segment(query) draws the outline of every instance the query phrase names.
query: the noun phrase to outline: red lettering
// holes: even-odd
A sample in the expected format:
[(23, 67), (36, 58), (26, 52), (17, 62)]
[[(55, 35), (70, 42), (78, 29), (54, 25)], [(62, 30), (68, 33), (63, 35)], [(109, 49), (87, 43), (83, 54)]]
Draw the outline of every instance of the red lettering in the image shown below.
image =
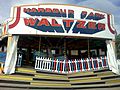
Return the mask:
[(33, 8), (29, 11), (32, 12), (37, 12), (37, 9), (35, 8)]
[(98, 29), (101, 30), (105, 30), (105, 24), (102, 23), (98, 23)]
[(46, 8), (46, 12), (50, 12), (48, 13), (52, 12), (52, 9), (51, 8)]
[(87, 12), (86, 11), (82, 11), (82, 15), (87, 15)]
[(52, 19), (52, 24), (50, 25), (54, 26), (58, 26), (57, 27), (61, 26), (61, 24), (58, 24), (56, 20), (54, 19)]
[(66, 23), (66, 27), (70, 27), (70, 23), (75, 21), (73, 20), (64, 20), (62, 21)]
[(45, 9), (43, 8), (38, 8), (38, 12), (45, 12)]
[(96, 22), (88, 22), (88, 29), (96, 29)]
[(23, 11), (26, 12), (30, 12), (30, 8), (26, 9), (25, 7)]
[(77, 28), (81, 28), (85, 29), (87, 27), (85, 25), (86, 21), (81, 21), (79, 20), (77, 21), (78, 25), (77, 23)]
[(28, 25), (33, 26), (36, 24), (37, 18), (33, 19), (33, 18), (26, 19), (28, 18), (24, 18), (24, 22), (26, 26), (27, 25), (28, 27)]
[(53, 13), (59, 13), (60, 11), (58, 9), (54, 8), (53, 9)]
[(39, 20), (39, 24), (38, 22), (37, 26), (43, 26), (41, 25), (50, 26), (49, 22), (46, 18), (42, 18), (40, 22)]
[(74, 14), (74, 10), (68, 10), (69, 15), (70, 14)]

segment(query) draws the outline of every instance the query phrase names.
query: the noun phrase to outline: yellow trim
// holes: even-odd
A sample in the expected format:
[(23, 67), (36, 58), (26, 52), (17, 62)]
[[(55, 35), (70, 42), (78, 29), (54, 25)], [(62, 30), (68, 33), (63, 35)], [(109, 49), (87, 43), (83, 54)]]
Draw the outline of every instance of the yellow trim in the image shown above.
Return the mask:
[(19, 80), (30, 81), (32, 80), (32, 77), (28, 77), (20, 76), (6, 75), (0, 75), (0, 79), (15, 80)]
[(30, 81), (32, 83), (50, 83), (63, 84), (71, 84), (70, 82), (66, 82), (62, 81), (64, 82), (56, 81), (44, 81), (38, 80), (40, 81), (34, 80)]
[(30, 69), (22, 68), (17, 68), (16, 71), (19, 72), (23, 72), (33, 74), (37, 73), (36, 72), (34, 69)]
[(36, 75), (38, 77), (45, 76), (49, 76), (56, 77), (60, 77), (67, 78), (67, 76), (63, 75), (55, 75), (54, 73), (52, 74), (51, 74), (47, 73), (49, 74), (40, 73), (36, 73), (35, 77)]
[(111, 72), (103, 73), (105, 72), (101, 73), (97, 73), (98, 78), (99, 77), (102, 76), (113, 75), (115, 75)]
[(97, 81), (101, 81), (101, 78), (94, 78), (90, 79), (82, 79), (70, 80), (70, 83), (74, 83), (85, 82), (90, 82)]
[(78, 78), (74, 78), (68, 79), (73, 81), (76, 80), (89, 80), (96, 79), (100, 79), (101, 81), (101, 78), (99, 77), (94, 77), (96, 76), (92, 77), (88, 77)]
[(96, 74), (90, 71), (85, 72), (87, 71), (83, 72), (72, 73), (67, 75), (68, 77), (75, 76), (79, 76), (88, 75), (92, 75)]
[(115, 79), (113, 80), (109, 80), (104, 83), (106, 84), (116, 83), (120, 83), (120, 79)]
[(58, 83), (60, 84), (54, 83), (41, 83), (37, 82), (33, 82), (29, 84), (32, 84), (30, 85), (40, 86), (40, 87), (44, 86), (49, 87), (49, 86), (58, 87), (71, 87), (71, 84), (66, 84), (62, 83), (64, 84)]
[(68, 80), (68, 78), (67, 77), (57, 76), (47, 76), (35, 75), (35, 78), (41, 78), (48, 79), (61, 80)]

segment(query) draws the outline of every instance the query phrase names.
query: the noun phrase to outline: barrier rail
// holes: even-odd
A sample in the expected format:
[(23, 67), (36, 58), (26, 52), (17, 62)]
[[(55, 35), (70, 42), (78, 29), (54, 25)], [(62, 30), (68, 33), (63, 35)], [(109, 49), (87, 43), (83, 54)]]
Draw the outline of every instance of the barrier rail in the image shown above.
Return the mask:
[(21, 66), (22, 60), (22, 54), (18, 54), (17, 61), (17, 62), (16, 66), (19, 67)]
[(48, 71), (62, 73), (69, 73), (76, 72), (85, 71), (96, 70), (108, 67), (107, 58), (105, 57), (96, 58), (92, 58), (88, 59), (89, 58), (83, 59), (77, 59), (69, 60), (65, 60), (61, 61), (63, 60), (57, 60), (59, 59), (52, 60), (51, 58), (37, 57), (36, 56), (35, 69), (44, 71)]

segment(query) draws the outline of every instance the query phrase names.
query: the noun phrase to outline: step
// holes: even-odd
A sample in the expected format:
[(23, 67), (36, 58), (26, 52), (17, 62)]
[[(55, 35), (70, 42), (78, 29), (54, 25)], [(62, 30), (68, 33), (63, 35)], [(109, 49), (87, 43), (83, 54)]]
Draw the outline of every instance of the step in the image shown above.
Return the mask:
[(116, 75), (114, 73), (110, 71), (105, 71), (107, 72), (98, 72), (94, 74), (97, 74), (97, 76), (103, 76), (112, 75)]
[[(36, 90), (36, 86), (38, 88), (56, 88), (54, 87), (59, 88), (70, 88), (71, 84), (63, 83), (58, 83), (54, 82), (56, 83), (46, 82), (48, 83), (44, 82), (45, 83), (41, 82), (31, 82), (30, 86), (29, 84), (22, 83), (24, 84), (16, 82), (15, 84), (15, 81), (13, 85), (13, 82), (1, 82), (0, 85), (0, 87), (4, 87), (15, 88), (35, 88)], [(2, 83), (2, 84), (1, 85), (1, 83)], [(4, 84), (3, 85), (3, 83), (4, 83)]]
[(33, 78), (33, 80), (40, 81), (48, 81), (59, 82), (57, 81), (62, 82), (69, 82), (69, 80), (64, 80), (60, 79), (62, 80), (58, 79), (54, 79), (42, 78)]
[(99, 77), (85, 77), (83, 78), (71, 78), (68, 80), (87, 80), (96, 79), (100, 79), (101, 81), (101, 78)]
[(30, 82), (26, 81), (20, 81), (16, 80), (4, 79), (0, 79), (0, 83), (6, 83), (19, 84), (30, 84)]
[(118, 84), (97, 84), (93, 85), (95, 84), (91, 85), (72, 85), (71, 87), (74, 89), (90, 89), (95, 88), (93, 89), (101, 88), (105, 88), (116, 87), (120, 87), (120, 83), (116, 83)]
[(43, 70), (39, 71), (41, 70), (35, 72), (39, 74), (40, 73), (42, 73), (52, 75), (59, 75), (66, 76), (68, 74), (54, 72), (48, 71), (41, 71)]
[(49, 79), (62, 80), (67, 80), (69, 79), (65, 76), (59, 76), (55, 75), (57, 76), (53, 75), (49, 76), (50, 75), (35, 75), (34, 79), (35, 78), (38, 78)]
[(21, 80), (26, 81), (24, 80), (28, 81), (31, 81), (33, 77), (29, 76), (25, 76), (17, 75), (0, 75), (0, 79), (11, 80)]
[(102, 79), (100, 80), (105, 80), (115, 78), (120, 78), (120, 75), (108, 75), (106, 76), (102, 75), (104, 76), (98, 76)]
[(6, 87), (11, 88), (18, 88), (22, 89), (26, 89), (31, 85), (22, 84), (18, 84), (6, 83), (0, 83), (0, 87), (3, 87), (8, 88)]
[(95, 74), (91, 71), (85, 71), (81, 72), (71, 73), (66, 76), (70, 77), (74, 77), (79, 76), (89, 75), (93, 75)]
[(43, 73), (37, 73), (34, 75), (39, 77), (39, 76), (43, 77), (41, 76), (47, 76), (58, 77), (62, 77), (67, 78), (67, 75), (54, 74), (52, 74), (41, 72)]
[(57, 73), (53, 72), (39, 71), (35, 71), (35, 69), (23, 68), (17, 68), (15, 75), (16, 74), (20, 75), (33, 76), (42, 76), (40, 77), (44, 76), (48, 76), (59, 77), (63, 77), (67, 78), (67, 75), (65, 74)]
[(109, 71), (112, 71), (108, 69), (110, 68), (105, 68), (103, 69), (95, 70), (92, 72), (97, 73)]
[[(44, 90), (42, 89), (47, 90), (62, 90), (60, 89), (65, 90), (71, 90), (71, 86), (69, 85), (65, 85), (65, 83), (63, 87), (63, 85), (58, 85), (54, 84), (56, 85), (48, 84), (50, 85), (44, 84), (45, 85), (41, 84), (36, 85), (38, 84), (24, 85), (25, 84), (20, 85), (22, 84), (18, 84), (4, 83), (0, 83), (0, 89), (1, 87), (8, 88), (16, 88), (16, 90), (19, 89), (25, 90), (32, 89), (37, 89), (42, 90), (40, 89)], [(3, 90), (4, 90), (4, 89), (3, 88)]]
[(28, 76), (34, 76), (36, 75), (28, 72), (17, 71), (13, 74), (15, 75)]
[(111, 79), (106, 81), (105, 83), (107, 84), (118, 83), (120, 84), (120, 78), (118, 79)]
[(105, 81), (100, 81), (102, 80), (93, 81), (92, 79), (92, 81), (80, 82), (71, 82), (71, 85), (92, 85), (95, 84), (93, 85), (100, 84), (105, 84)]
[(31, 81), (31, 83), (51, 83), (64, 84), (70, 84), (72, 83), (68, 82), (57, 81), (53, 82), (55, 81), (46, 81), (38, 80), (40, 81), (36, 80), (32, 80), (34, 81)]
[(35, 74), (36, 72), (36, 70), (31, 68), (24, 68), (20, 67), (22, 68), (16, 68), (16, 71), (19, 72), (27, 73), (31, 74)]
[(89, 82), (72, 82), (71, 85), (84, 85), (97, 84), (109, 84), (116, 83), (120, 83), (120, 79), (110, 79), (108, 80), (104, 80), (92, 81), (92, 80)]
[(89, 75), (84, 75), (72, 76), (68, 76), (68, 78), (83, 78), (92, 77), (96, 77), (98, 75), (96, 74), (87, 74)]
[(88, 78), (81, 78), (69, 79), (70, 81), (70, 83), (76, 83), (83, 82), (81, 83), (86, 82), (97, 81), (101, 81), (101, 78), (97, 77), (90, 77)]
[(55, 87), (71, 87), (71, 84), (67, 83), (59, 83), (47, 82), (42, 83), (36, 82), (31, 82), (32, 87), (33, 86), (46, 87), (50, 87), (48, 86)]

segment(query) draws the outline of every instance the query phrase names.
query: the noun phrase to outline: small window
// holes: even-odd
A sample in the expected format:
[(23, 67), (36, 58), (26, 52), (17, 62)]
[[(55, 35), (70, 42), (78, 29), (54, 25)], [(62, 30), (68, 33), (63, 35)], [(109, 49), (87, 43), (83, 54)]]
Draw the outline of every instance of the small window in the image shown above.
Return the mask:
[(71, 50), (71, 55), (78, 55), (78, 50)]
[(51, 50), (51, 51), (53, 55), (57, 53), (56, 52), (55, 50)]

